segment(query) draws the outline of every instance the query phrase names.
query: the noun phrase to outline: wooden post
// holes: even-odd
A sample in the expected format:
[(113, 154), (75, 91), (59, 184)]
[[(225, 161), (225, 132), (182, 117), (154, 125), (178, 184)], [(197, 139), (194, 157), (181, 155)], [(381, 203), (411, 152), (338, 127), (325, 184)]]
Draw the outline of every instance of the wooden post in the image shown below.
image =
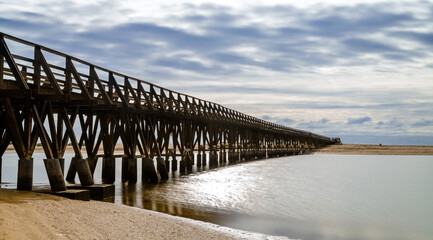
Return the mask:
[(0, 50), (0, 89), (3, 89), (4, 81), (3, 75), (4, 73), (4, 58), (2, 53), (1, 52)]

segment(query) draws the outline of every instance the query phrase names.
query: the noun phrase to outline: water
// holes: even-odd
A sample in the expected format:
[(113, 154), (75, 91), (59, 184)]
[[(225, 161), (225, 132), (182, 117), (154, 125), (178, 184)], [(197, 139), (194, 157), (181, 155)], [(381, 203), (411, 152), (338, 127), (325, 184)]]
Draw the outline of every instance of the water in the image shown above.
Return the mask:
[[(252, 162), (199, 172), (184, 176), (172, 175), (167, 183), (155, 185), (129, 185), (116, 182), (116, 203), (145, 208), (211, 222), (235, 228), (275, 235), (283, 235), (291, 238), (314, 239), (433, 239), (433, 156), (331, 155), (304, 155), (293, 157), (285, 157)], [(16, 171), (7, 171), (12, 163), (16, 165), (16, 161), (7, 161), (7, 154), (3, 158), (3, 181), (11, 178), (10, 173), (16, 177)], [(45, 184), (49, 181), (41, 176), (35, 174), (35, 184)], [(35, 173), (40, 171), (39, 165), (44, 166), (35, 160)], [(120, 160), (116, 168), (120, 179)], [(96, 182), (101, 170), (97, 169)]]

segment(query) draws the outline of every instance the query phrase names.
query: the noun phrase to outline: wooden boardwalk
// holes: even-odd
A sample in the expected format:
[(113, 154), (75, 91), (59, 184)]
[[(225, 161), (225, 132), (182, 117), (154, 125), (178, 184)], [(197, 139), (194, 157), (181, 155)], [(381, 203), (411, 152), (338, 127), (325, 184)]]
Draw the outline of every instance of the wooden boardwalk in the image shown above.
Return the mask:
[[(92, 185), (95, 166), (102, 158), (102, 178), (105, 183), (113, 183), (115, 179), (115, 158), (122, 158), (122, 181), (132, 183), (137, 182), (137, 159), (142, 159), (142, 182), (166, 181), (169, 171), (179, 171), (185, 173), (191, 170), (193, 165), (200, 167), (207, 164), (212, 167), (228, 162), (233, 163), (277, 156), (297, 154), (306, 150), (332, 144), (333, 139), (313, 133), (282, 126), (256, 118), (208, 101), (167, 89), (142, 80), (97, 66), (85, 61), (28, 41), (0, 33), (0, 170), (1, 168), (1, 157), (11, 141), (18, 156), (18, 189), (28, 190), (32, 188), (33, 153), (37, 144), (42, 144), (46, 157), (44, 161), (52, 190), (66, 190), (64, 174), (63, 158), (68, 144), (72, 144), (75, 155), (67, 171), (66, 180), (73, 181), (77, 172), (82, 185)], [(115, 155), (114, 150), (117, 143), (123, 144), (123, 155)], [(85, 153), (87, 157), (83, 158), (82, 146), (85, 146)]]

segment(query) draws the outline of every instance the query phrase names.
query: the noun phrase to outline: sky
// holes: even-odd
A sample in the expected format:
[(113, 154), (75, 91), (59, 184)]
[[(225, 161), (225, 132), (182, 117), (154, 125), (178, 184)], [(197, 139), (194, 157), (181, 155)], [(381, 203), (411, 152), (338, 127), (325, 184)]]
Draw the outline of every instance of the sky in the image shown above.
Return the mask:
[(106, 68), (145, 80), (170, 89), (208, 100), (265, 120), (331, 137), (340, 137), (344, 143), (433, 145), (433, 1), (399, 1), (320, 1), (314, 0), (292, 1), (245, 1), (205, 0), (189, 1), (175, 0), (145, 1), (128, 0), (124, 1), (101, 0), (97, 1), (58, 1), (54, 0), (34, 1), (27, 0), (9, 1), (0, 0), (0, 31), (18, 37), (58, 50)]

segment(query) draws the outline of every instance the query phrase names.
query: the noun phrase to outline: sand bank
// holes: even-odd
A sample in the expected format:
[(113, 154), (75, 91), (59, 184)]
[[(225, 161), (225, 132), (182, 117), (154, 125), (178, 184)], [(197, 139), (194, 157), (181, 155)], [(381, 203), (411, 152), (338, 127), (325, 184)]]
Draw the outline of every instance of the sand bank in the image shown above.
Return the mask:
[(94, 201), (88, 202), (68, 199), (40, 193), (0, 189), (0, 239), (166, 239), (170, 240), (177, 239), (288, 239), (284, 237), (276, 237), (232, 229), (212, 224), (164, 214), (147, 210), (109, 203)]
[(327, 147), (315, 151), (315, 154), (352, 154), (361, 155), (365, 154), (372, 155), (433, 155), (433, 146), (415, 146), (393, 145), (372, 145), (350, 144), (343, 144), (341, 145), (331, 145)]

